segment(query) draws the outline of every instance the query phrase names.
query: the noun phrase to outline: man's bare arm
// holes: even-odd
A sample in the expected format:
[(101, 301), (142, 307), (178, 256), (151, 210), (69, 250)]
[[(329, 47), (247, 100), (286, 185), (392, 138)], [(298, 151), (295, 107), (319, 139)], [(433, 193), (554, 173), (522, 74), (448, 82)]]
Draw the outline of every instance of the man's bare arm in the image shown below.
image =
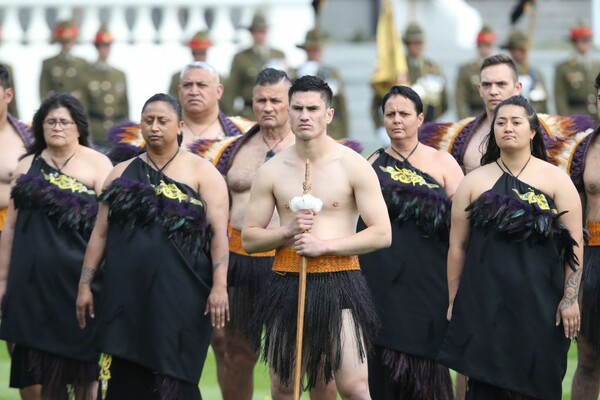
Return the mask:
[(262, 252), (273, 250), (282, 246), (293, 237), (296, 232), (289, 226), (283, 226), (267, 228), (275, 210), (275, 199), (273, 191), (273, 186), (269, 170), (270, 165), (261, 167), (252, 185), (249, 203), (245, 217), (242, 232), (242, 243), (245, 251), (249, 253)]

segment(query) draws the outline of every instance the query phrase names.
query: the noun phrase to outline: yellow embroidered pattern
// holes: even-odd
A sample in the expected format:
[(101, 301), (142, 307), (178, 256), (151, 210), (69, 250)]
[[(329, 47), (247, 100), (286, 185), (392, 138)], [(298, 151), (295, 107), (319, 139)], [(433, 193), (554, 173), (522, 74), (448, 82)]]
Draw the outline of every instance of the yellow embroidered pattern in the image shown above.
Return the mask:
[(159, 185), (155, 186), (157, 196), (158, 195), (162, 195), (170, 199), (176, 200), (179, 202), (188, 201), (192, 204), (197, 205), (201, 207), (203, 206), (202, 202), (189, 196), (185, 193), (180, 190), (174, 183), (168, 184), (161, 179)]
[(104, 400), (106, 397), (108, 386), (108, 382), (111, 378), (110, 368), (112, 363), (112, 356), (108, 354), (102, 353), (99, 363), (100, 369), (99, 379), (101, 386), (102, 400)]
[(439, 185), (427, 183), (423, 177), (419, 175), (414, 171), (408, 169), (389, 166), (386, 167), (380, 166), (381, 170), (389, 174), (391, 179), (397, 181), (407, 184), (411, 184), (414, 186), (426, 186), (430, 188), (439, 188)]
[(550, 208), (548, 201), (544, 194), (536, 194), (530, 187), (528, 192), (521, 194), (517, 189), (513, 188), (513, 190), (518, 196), (521, 200), (525, 201), (529, 204), (537, 205), (538, 208), (542, 210), (547, 210), (553, 213), (558, 213), (557, 209)]
[(50, 174), (46, 174), (43, 170), (42, 172), (43, 176), (46, 181), (54, 185), (63, 190), (69, 190), (75, 193), (86, 193), (91, 195), (95, 195), (94, 191), (89, 189), (84, 185), (75, 179), (71, 177), (55, 172), (51, 172)]

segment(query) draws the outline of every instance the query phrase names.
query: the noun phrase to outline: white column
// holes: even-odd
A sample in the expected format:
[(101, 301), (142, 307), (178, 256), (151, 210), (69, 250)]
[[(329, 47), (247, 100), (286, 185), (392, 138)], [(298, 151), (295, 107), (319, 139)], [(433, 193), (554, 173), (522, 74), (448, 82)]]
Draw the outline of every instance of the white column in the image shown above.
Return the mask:
[(157, 37), (157, 32), (153, 24), (152, 19), (151, 7), (144, 5), (139, 5), (136, 10), (136, 16), (132, 31), (132, 39), (134, 43), (144, 43), (153, 42)]
[(162, 9), (162, 20), (160, 25), (158, 29), (158, 38), (161, 43), (177, 42), (181, 40), (183, 32), (178, 16), (178, 7), (171, 4), (166, 4)]
[(7, 5), (4, 9), (4, 20), (2, 24), (2, 40), (7, 43), (18, 43), (24, 38), (24, 33), (18, 18), (18, 8), (14, 5)]
[(186, 25), (184, 31), (184, 40), (189, 40), (195, 33), (199, 31), (208, 29), (205, 18), (205, 7), (195, 4), (188, 7), (188, 17)]
[(25, 34), (25, 39), (30, 43), (49, 42), (51, 38), (51, 31), (49, 28), (45, 18), (45, 12), (46, 8), (42, 6), (36, 6), (30, 8), (30, 19), (27, 30)]
[(100, 23), (99, 8), (96, 4), (89, 4), (82, 8), (83, 13), (80, 28), (80, 40), (84, 42), (92, 42), (94, 39), (97, 32), (100, 27)]
[(129, 28), (127, 24), (125, 13), (125, 6), (124, 5), (120, 6), (113, 6), (109, 20), (108, 26), (109, 30), (112, 34), (116, 42), (128, 42), (130, 38), (130, 33)]

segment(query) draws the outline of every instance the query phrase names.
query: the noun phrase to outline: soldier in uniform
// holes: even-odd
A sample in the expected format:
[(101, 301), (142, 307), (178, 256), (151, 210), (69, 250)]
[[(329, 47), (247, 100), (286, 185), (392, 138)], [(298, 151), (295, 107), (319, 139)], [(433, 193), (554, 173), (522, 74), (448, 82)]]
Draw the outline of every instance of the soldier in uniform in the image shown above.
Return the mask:
[(570, 38), (574, 48), (575, 53), (567, 60), (557, 65), (555, 73), (555, 82), (554, 86), (556, 107), (557, 113), (561, 115), (582, 114), (590, 114), (595, 116), (597, 114), (596, 101), (596, 92), (593, 90), (595, 77), (600, 71), (600, 62), (591, 58), (590, 52), (592, 45), (592, 29), (581, 22), (570, 30)]
[(225, 94), (224, 101), (224, 108), (234, 115), (238, 114), (247, 119), (252, 119), (254, 116), (252, 109), (252, 96), (254, 84), (257, 76), (260, 71), (266, 67), (271, 67), (280, 70), (287, 71), (284, 52), (271, 48), (267, 43), (267, 35), (268, 27), (266, 19), (262, 13), (258, 12), (255, 15), (249, 28), (253, 41), (253, 46), (236, 54), (232, 60), (231, 69), (227, 83), (230, 90)]
[[(186, 44), (191, 51), (193, 61), (199, 61), (206, 62), (208, 49), (212, 46), (212, 42), (209, 36), (209, 32), (207, 30), (203, 30), (196, 33)], [(180, 82), (181, 70), (172, 75), (169, 88), (169, 94), (176, 98), (178, 97), (179, 85)]]
[(478, 34), (476, 40), (478, 57), (467, 63), (460, 66), (458, 72), (456, 86), (456, 109), (459, 120), (482, 113), (484, 108), (478, 88), (480, 68), (483, 60), (492, 55), (496, 41), (496, 35), (488, 26), (484, 26)]
[(507, 42), (500, 48), (508, 50), (517, 68), (518, 75), (518, 79), (522, 84), (522, 88), (521, 95), (527, 98), (537, 113), (548, 113), (548, 93), (546, 87), (544, 78), (540, 70), (528, 64), (526, 73), (523, 66), (527, 64), (527, 38), (525, 34), (519, 30), (515, 30), (510, 34)]
[(103, 26), (95, 36), (94, 44), (98, 52), (98, 60), (89, 66), (86, 76), (87, 85), (83, 89), (82, 101), (88, 113), (93, 141), (96, 146), (104, 147), (108, 145), (106, 130), (118, 122), (129, 118), (129, 107), (126, 77), (124, 72), (111, 66), (107, 62), (110, 53), (113, 36)]
[[(446, 87), (446, 82), (441, 69), (438, 65), (430, 60), (423, 57), (424, 41), (424, 34), (420, 26), (415, 23), (410, 23), (403, 34), (402, 39), (406, 47), (406, 56), (410, 85), (419, 95), (423, 99), (424, 108), (425, 122), (430, 122), (435, 120), (441, 116), (448, 108), (448, 103)], [(383, 126), (383, 116), (381, 110), (382, 99), (379, 95), (375, 94), (371, 106), (371, 112), (374, 124), (376, 129)]]
[(323, 41), (319, 34), (319, 30), (315, 29), (308, 32), (304, 43), (296, 46), (306, 51), (307, 57), (307, 61), (300, 66), (295, 72), (295, 77), (298, 78), (307, 75), (317, 76), (327, 82), (333, 93), (333, 101), (332, 106), (335, 111), (334, 117), (328, 128), (328, 135), (336, 139), (341, 139), (347, 137), (349, 132), (347, 111), (343, 83), (338, 70), (334, 67), (321, 63), (322, 55)]
[(88, 66), (88, 62), (82, 58), (73, 56), (70, 52), (78, 36), (78, 28), (71, 20), (58, 22), (53, 30), (52, 43), (58, 42), (61, 47), (60, 54), (43, 61), (42, 70), (40, 78), (40, 99), (44, 99), (48, 95), (57, 92), (64, 92), (69, 93), (81, 100), (84, 74)]

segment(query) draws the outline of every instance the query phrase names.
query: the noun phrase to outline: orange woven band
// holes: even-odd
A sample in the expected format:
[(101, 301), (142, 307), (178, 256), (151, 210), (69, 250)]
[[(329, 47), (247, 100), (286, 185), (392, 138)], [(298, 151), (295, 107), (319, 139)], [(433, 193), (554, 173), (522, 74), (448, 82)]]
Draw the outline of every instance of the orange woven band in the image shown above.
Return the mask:
[(229, 248), (230, 252), (235, 253), (241, 255), (253, 257), (275, 257), (275, 249), (267, 252), (256, 253), (250, 254), (245, 251), (242, 246), (241, 231), (235, 229), (229, 226)]
[(587, 245), (590, 246), (600, 246), (600, 221), (596, 221), (594, 222), (589, 222), (587, 227), (590, 234), (590, 237)]
[[(357, 256), (322, 256), (318, 257), (307, 257), (307, 273), (326, 273), (355, 270), (360, 270), (359, 260)], [(278, 272), (284, 272), (299, 273), (301, 265), (301, 256), (297, 254), (294, 250), (288, 247), (282, 247), (277, 249), (273, 266), (273, 271)]]
[(0, 231), (2, 231), (6, 220), (7, 212), (7, 208), (1, 208), (0, 211)]

